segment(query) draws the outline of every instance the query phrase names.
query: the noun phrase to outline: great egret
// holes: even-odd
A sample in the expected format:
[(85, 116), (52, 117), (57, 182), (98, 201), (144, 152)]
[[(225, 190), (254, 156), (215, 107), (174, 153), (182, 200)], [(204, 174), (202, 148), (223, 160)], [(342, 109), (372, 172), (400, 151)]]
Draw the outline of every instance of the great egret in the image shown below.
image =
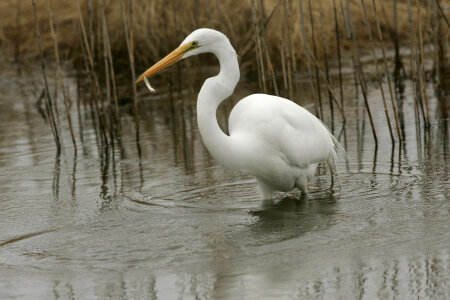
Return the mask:
[(256, 177), (259, 192), (264, 200), (271, 199), (274, 191), (289, 191), (297, 187), (305, 194), (307, 190), (307, 184), (313, 178), (318, 162), (334, 162), (337, 156), (335, 147), (339, 143), (319, 119), (302, 107), (287, 99), (265, 94), (253, 94), (239, 101), (234, 107), (229, 118), (229, 135), (225, 134), (219, 127), (216, 117), (216, 111), (220, 103), (232, 94), (240, 76), (237, 55), (228, 38), (219, 31), (203, 28), (193, 32), (173, 51), (142, 74), (136, 82), (144, 80), (148, 87), (152, 90), (147, 78), (180, 60), (190, 56), (209, 52), (215, 54), (220, 64), (220, 71), (218, 75), (205, 81), (198, 95), (197, 104), (197, 116), (198, 126), (204, 143), (214, 158), (222, 165), (230, 169), (248, 172)]

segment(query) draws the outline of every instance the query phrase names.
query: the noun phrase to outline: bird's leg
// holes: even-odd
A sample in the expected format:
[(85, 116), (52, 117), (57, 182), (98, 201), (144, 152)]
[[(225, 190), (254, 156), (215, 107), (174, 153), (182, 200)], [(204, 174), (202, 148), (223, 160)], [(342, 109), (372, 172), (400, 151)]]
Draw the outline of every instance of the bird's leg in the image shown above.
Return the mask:
[(307, 194), (308, 187), (307, 189), (308, 180), (307, 176), (305, 174), (301, 174), (296, 180), (295, 186), (303, 193), (301, 194)]
[(301, 191), (303, 196), (304, 193), (306, 195), (308, 191), (307, 183), (300, 185), (298, 187)]
[(264, 200), (272, 200), (273, 196), (274, 190), (271, 186), (267, 184), (263, 181), (257, 178), (257, 189), (263, 201)]

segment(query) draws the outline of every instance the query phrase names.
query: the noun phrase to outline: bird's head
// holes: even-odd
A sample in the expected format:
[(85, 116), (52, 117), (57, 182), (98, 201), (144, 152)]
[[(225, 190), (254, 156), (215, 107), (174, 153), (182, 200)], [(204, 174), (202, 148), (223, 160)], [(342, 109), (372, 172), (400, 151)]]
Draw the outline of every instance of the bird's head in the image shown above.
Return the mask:
[(174, 50), (165, 57), (148, 69), (141, 75), (139, 77), (136, 82), (137, 83), (143, 80), (179, 61), (190, 56), (201, 54), (201, 53), (212, 52), (224, 42), (229, 42), (226, 36), (218, 31), (212, 29), (202, 28), (194, 31), (181, 43), (179, 47)]

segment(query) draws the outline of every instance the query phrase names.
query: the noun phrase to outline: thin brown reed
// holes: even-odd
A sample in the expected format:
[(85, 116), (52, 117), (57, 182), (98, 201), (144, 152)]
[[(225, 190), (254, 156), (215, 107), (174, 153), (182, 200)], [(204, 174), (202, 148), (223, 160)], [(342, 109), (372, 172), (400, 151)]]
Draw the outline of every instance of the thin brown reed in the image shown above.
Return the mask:
[(304, 50), (306, 55), (307, 61), (307, 68), (308, 72), (311, 91), (314, 100), (315, 116), (320, 117), (319, 105), (318, 102), (315, 89), (314, 86), (312, 70), (311, 65), (311, 54), (310, 49), (308, 45), (306, 30), (304, 17), (303, 10), (303, 0), (299, 0), (300, 18), (302, 34)]
[(423, 20), (421, 12), (421, 5), (418, 0), (417, 0), (418, 18), (418, 39), (419, 37), (418, 46), (418, 65), (419, 83), (422, 94), (424, 105), (426, 117), (426, 121), (425, 126), (428, 127), (430, 126), (430, 119), (427, 89), (425, 82), (424, 57), (423, 43), (422, 24)]
[[(411, 0), (407, 0), (408, 8), (408, 12), (410, 32), (410, 47), (411, 51), (410, 62), (410, 68), (411, 68), (410, 72), (411, 80), (413, 85), (413, 89), (415, 104), (416, 109), (417, 107), (417, 116), (421, 111), (422, 115), (423, 121), (426, 125), (427, 123), (426, 117), (422, 103), (422, 97), (420, 87), (420, 82), (417, 62), (418, 62), (416, 34), (413, 23), (413, 14), (412, 9)], [(416, 120), (419, 122), (419, 119)]]
[[(313, 49), (312, 54), (316, 59), (318, 56), (316, 42), (316, 38), (314, 24), (314, 16), (312, 11), (311, 0), (308, 0), (308, 7), (309, 9), (310, 21), (311, 37)], [(317, 94), (319, 106), (320, 116), (321, 119), (323, 119), (323, 111), (322, 100), (320, 84), (319, 73), (319, 68), (316, 64), (315, 68), (315, 75)]]
[(255, 5), (255, 0), (251, 0), (252, 8), (252, 14), (254, 30), (255, 45), (256, 45), (255, 49), (258, 62), (259, 74), (261, 77), (261, 81), (264, 93), (267, 93), (267, 88), (265, 76), (265, 71), (263, 58), (261, 44), (260, 32), (258, 23), (257, 18), (257, 11)]
[(339, 81), (340, 101), (342, 110), (344, 111), (344, 98), (343, 89), (342, 68), (341, 53), (340, 32), (339, 25), (338, 21), (337, 14), (336, 0), (333, 0), (333, 11), (335, 27), (335, 32), (336, 44), (338, 63)]
[(41, 37), (40, 32), (36, 9), (36, 5), (35, 0), (32, 0), (34, 16), (35, 18), (35, 26), (41, 64), (41, 68), (44, 80), (44, 84), (46, 100), (45, 104), (47, 115), (50, 125), (55, 142), (57, 150), (56, 157), (59, 157), (61, 153), (61, 147), (59, 134), (54, 115), (53, 110), (53, 105), (49, 88), (46, 71), (44, 56), (42, 49)]
[(93, 83), (94, 93), (94, 98), (93, 102), (98, 120), (99, 127), (102, 139), (102, 143), (108, 144), (108, 139), (106, 135), (106, 130), (108, 130), (104, 120), (103, 115), (99, 107), (98, 103), (102, 96), (101, 90), (98, 78), (96, 71), (94, 60), (92, 53), (90, 44), (89, 44), (82, 14), (79, 2), (79, 0), (76, 0), (77, 9), (79, 17), (80, 24), (82, 36), (82, 40), (84, 43), (84, 47), (87, 58), (86, 59), (88, 63), (89, 73), (91, 77)]
[(352, 43), (352, 51), (353, 61), (355, 68), (355, 70), (358, 76), (358, 80), (360, 84), (365, 106), (367, 111), (371, 127), (374, 140), (376, 145), (378, 144), (378, 140), (375, 127), (373, 120), (372, 115), (368, 101), (367, 94), (367, 87), (366, 82), (363, 71), (361, 65), (359, 52), (353, 27), (350, 9), (350, 4), (348, 0), (346, 2), (346, 7), (347, 13), (343, 12), (343, 14), (346, 26), (348, 38)]
[(49, 0), (46, 1), (50, 28), (54, 43), (54, 51), (55, 55), (57, 72), (57, 76), (59, 79), (60, 87), (62, 91), (63, 95), (68, 125), (74, 149), (74, 155), (77, 156), (77, 146), (73, 129), (71, 116), (70, 109), (69, 99), (64, 82), (64, 78), (63, 76), (60, 57), (58, 43), (58, 38), (54, 28), (53, 17), (51, 8)]
[[(329, 83), (330, 81), (330, 77), (329, 72), (330, 74), (329, 68), (328, 47), (327, 40), (325, 36), (322, 36), (322, 44), (324, 57), (326, 81)], [(328, 97), (332, 122), (333, 120), (334, 121), (334, 113), (333, 100), (333, 96), (330, 88), (328, 92)], [(322, 20), (325, 20), (325, 16), (324, 14), (322, 5), (321, 4), (319, 8), (320, 12), (320, 16)], [(320, 27), (324, 27), (322, 22)], [(334, 122), (331, 125), (334, 126)]]
[(372, 56), (373, 60), (373, 64), (375, 65), (376, 71), (376, 76), (381, 95), (385, 114), (389, 132), (392, 144), (396, 143), (395, 142), (395, 141), (392, 128), (385, 96), (385, 92), (383, 86), (381, 73), (379, 69), (377, 56), (376, 55), (375, 51), (375, 47), (372, 34), (372, 31), (369, 24), (366, 8), (364, 0), (361, 0), (362, 9), (364, 14), (365, 24), (367, 28), (370, 42)]
[[(402, 140), (401, 132), (399, 122), (396, 100), (390, 75), (388, 67), (384, 42), (380, 24), (377, 11), (376, 2), (375, 0), (372, 0), (376, 23), (379, 41), (380, 41), (383, 58), (384, 74), (387, 78), (390, 96), (392, 108), (393, 110), (396, 126), (398, 139), (400, 143)], [(395, 68), (397, 68), (397, 63), (395, 63)]]
[(287, 0), (283, 0), (283, 20), (284, 18), (283, 26), (284, 32), (283, 37), (284, 41), (283, 43), (284, 47), (284, 51), (286, 59), (286, 68), (288, 83), (288, 88), (290, 100), (294, 98), (293, 94), (294, 92), (292, 81), (292, 71), (296, 71), (295, 62), (295, 58), (291, 50), (292, 49), (292, 45), (289, 27), (289, 14), (287, 5)]
[(112, 86), (112, 92), (114, 103), (114, 110), (116, 121), (119, 120), (119, 116), (118, 99), (117, 93), (116, 78), (115, 74), (113, 61), (110, 41), (109, 34), (108, 26), (106, 20), (104, 9), (104, 5), (103, 0), (101, 2), (101, 11), (103, 31), (105, 48), (107, 53), (106, 54), (108, 62), (108, 68), (110, 73)]
[(261, 32), (261, 39), (265, 54), (266, 58), (267, 65), (269, 69), (272, 78), (272, 82), (275, 94), (275, 95), (279, 96), (278, 88), (275, 75), (275, 71), (270, 57), (269, 51), (266, 40), (266, 35), (264, 23), (265, 23), (263, 9), (263, 4), (262, 0), (259, 0), (259, 13)]

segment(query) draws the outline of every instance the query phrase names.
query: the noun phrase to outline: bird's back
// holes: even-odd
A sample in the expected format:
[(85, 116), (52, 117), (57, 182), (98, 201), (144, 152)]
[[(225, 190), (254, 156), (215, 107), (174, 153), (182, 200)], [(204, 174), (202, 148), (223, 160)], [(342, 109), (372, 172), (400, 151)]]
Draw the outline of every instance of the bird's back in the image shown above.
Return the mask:
[(233, 109), (230, 115), (229, 122), (229, 131), (231, 136), (236, 135), (243, 135), (254, 141), (258, 141), (259, 146), (265, 147), (264, 151), (280, 156), (285, 161), (294, 166), (302, 168), (307, 168), (310, 164), (322, 162), (337, 155), (334, 147), (335, 139), (323, 123), (307, 110), (291, 101), (280, 97), (262, 94), (253, 94), (241, 100)]

